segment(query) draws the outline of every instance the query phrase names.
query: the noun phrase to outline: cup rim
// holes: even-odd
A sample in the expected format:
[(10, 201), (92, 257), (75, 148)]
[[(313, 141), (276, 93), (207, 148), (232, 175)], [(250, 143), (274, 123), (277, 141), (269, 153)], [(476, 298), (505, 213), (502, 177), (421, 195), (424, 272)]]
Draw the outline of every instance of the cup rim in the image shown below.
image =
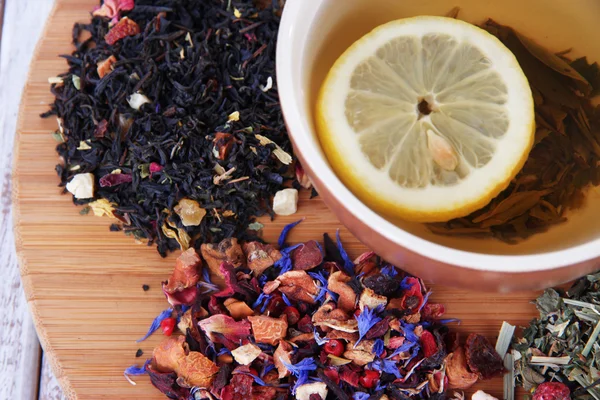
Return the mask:
[[(461, 250), (435, 243), (403, 230), (376, 213), (363, 203), (346, 187), (332, 170), (325, 158), (321, 156), (321, 149), (315, 141), (309, 139), (311, 130), (307, 121), (301, 114), (300, 110), (304, 108), (301, 103), (294, 87), (294, 79), (301, 79), (294, 71), (293, 54), (304, 54), (304, 48), (299, 49), (290, 45), (296, 29), (296, 24), (302, 23), (310, 27), (312, 21), (301, 18), (301, 5), (308, 0), (287, 0), (283, 11), (277, 40), (276, 59), (277, 82), (282, 112), (296, 148), (313, 170), (319, 172), (319, 179), (329, 192), (341, 199), (347, 211), (355, 218), (367, 226), (378, 227), (373, 229), (395, 245), (408, 249), (424, 257), (443, 263), (481, 271), (504, 272), (531, 272), (555, 269), (592, 260), (600, 256), (600, 238), (596, 239), (561, 250), (527, 255), (498, 255), (477, 253)], [(310, 1), (316, 8), (323, 0)], [(518, 266), (518, 270), (513, 269)]]

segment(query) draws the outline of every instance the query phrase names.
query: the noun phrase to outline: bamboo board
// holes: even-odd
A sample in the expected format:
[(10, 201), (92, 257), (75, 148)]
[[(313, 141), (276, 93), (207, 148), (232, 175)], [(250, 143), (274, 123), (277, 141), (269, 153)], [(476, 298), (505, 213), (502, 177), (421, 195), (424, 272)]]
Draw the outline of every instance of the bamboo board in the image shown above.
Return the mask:
[[(32, 62), (22, 101), (17, 132), (14, 174), (15, 235), (24, 286), (40, 339), (67, 397), (71, 399), (162, 399), (162, 395), (151, 386), (147, 377), (136, 377), (137, 385), (132, 387), (123, 377), (123, 369), (135, 363), (141, 364), (163, 336), (158, 333), (139, 345), (134, 341), (143, 336), (152, 320), (167, 304), (160, 288), (160, 282), (166, 279), (172, 268), (174, 257), (162, 259), (153, 248), (136, 244), (122, 233), (109, 233), (107, 219), (79, 215), (69, 196), (62, 196), (54, 169), (58, 159), (54, 150), (56, 143), (50, 133), (57, 128), (54, 119), (43, 120), (38, 117), (52, 100), (47, 79), (66, 70), (66, 62), (56, 56), (71, 52), (71, 29), (74, 22), (89, 20), (92, 7), (97, 4), (97, 0), (57, 0)], [(434, 285), (432, 300), (446, 304), (448, 317), (461, 318), (462, 324), (453, 328), (465, 333), (476, 332), (484, 334), (494, 341), (503, 320), (520, 325), (526, 324), (536, 313), (529, 301), (537, 296), (535, 292), (512, 294), (489, 294), (465, 291)], [(308, 193), (303, 193), (298, 214), (269, 223), (265, 220), (264, 239), (274, 241), (284, 225), (305, 216), (305, 221), (293, 230), (289, 239), (293, 242), (320, 238), (323, 232), (334, 233), (339, 227), (346, 247), (352, 257), (366, 250), (338, 221), (319, 198), (308, 200)], [(502, 397), (502, 379), (479, 383), (474, 389), (484, 389), (498, 397)], [(138, 348), (143, 348), (144, 356), (138, 359), (133, 356)], [(142, 291), (142, 284), (150, 285), (150, 291)]]

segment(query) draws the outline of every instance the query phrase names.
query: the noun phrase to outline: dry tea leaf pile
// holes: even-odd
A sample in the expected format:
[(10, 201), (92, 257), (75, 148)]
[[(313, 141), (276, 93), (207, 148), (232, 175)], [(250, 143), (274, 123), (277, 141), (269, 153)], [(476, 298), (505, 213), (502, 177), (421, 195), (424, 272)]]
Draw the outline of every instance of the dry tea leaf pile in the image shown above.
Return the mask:
[(586, 187), (600, 185), (600, 108), (592, 104), (592, 98), (600, 93), (600, 69), (597, 63), (590, 64), (585, 57), (574, 60), (568, 59), (568, 50), (556, 55), (509, 27), (488, 20), (482, 27), (497, 37), (513, 52), (530, 83), (535, 103), (536, 130), (534, 147), (524, 167), (507, 189), (484, 208), (466, 217), (452, 220), (446, 223), (432, 224), (428, 226), (434, 233), (457, 236), (493, 237), (510, 243), (514, 243), (566, 220), (566, 211), (583, 206)]

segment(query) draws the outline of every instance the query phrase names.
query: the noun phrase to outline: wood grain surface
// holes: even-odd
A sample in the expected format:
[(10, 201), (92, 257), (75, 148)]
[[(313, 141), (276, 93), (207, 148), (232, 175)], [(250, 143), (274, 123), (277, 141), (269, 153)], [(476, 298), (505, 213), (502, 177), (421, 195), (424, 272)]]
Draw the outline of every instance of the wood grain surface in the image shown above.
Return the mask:
[[(70, 29), (74, 22), (87, 20), (96, 0), (57, 0), (33, 60), (20, 111), (14, 170), (14, 198), (15, 236), (25, 291), (42, 344), (68, 399), (159, 399), (163, 396), (151, 386), (147, 377), (138, 377), (136, 386), (130, 385), (123, 377), (123, 371), (128, 365), (144, 362), (134, 357), (136, 350), (141, 347), (147, 356), (162, 337), (159, 333), (139, 345), (134, 341), (143, 335), (152, 320), (167, 304), (160, 289), (160, 282), (171, 272), (174, 256), (163, 260), (153, 248), (137, 244), (121, 234), (109, 233), (107, 219), (79, 215), (69, 196), (62, 196), (54, 170), (57, 158), (54, 151), (55, 143), (50, 133), (57, 128), (55, 119), (43, 120), (38, 117), (51, 100), (47, 79), (66, 69), (66, 63), (56, 55), (70, 52)], [(455, 328), (462, 332), (480, 332), (494, 340), (502, 321), (507, 320), (514, 324), (524, 324), (535, 315), (535, 308), (528, 302), (538, 294), (532, 292), (515, 294), (487, 294), (461, 290), (435, 285), (432, 300), (446, 304), (449, 317), (459, 317), (463, 322)], [(348, 233), (319, 199), (308, 200), (308, 193), (303, 193), (298, 214), (265, 224), (264, 239), (274, 241), (285, 224), (302, 217), (307, 219), (290, 234), (290, 242), (319, 238), (324, 230), (333, 234), (339, 227), (347, 250), (354, 257), (366, 248)], [(500, 397), (502, 389), (501, 378), (476, 385)], [(142, 291), (142, 284), (150, 285), (150, 291)]]
[(0, 16), (1, 31), (0, 52), (0, 299), (0, 399), (47, 400), (59, 400), (61, 391), (52, 374), (48, 373), (44, 381), (40, 382), (41, 350), (23, 291), (19, 274), (12, 229), (11, 196), (11, 170), (13, 155), (13, 143), (20, 98), (27, 76), (27, 71), (36, 44), (54, 0), (11, 0), (7, 2), (0, 0), (0, 12), (5, 5), (3, 24)]

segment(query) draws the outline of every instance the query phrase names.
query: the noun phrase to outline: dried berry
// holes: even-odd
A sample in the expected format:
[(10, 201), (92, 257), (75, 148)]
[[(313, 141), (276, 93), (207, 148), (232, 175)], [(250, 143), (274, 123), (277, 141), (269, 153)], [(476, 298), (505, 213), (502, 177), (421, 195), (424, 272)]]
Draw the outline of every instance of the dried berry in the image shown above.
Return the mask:
[(489, 379), (500, 374), (504, 371), (504, 368), (502, 359), (490, 343), (484, 336), (476, 334), (470, 334), (467, 339), (465, 347), (467, 363), (471, 371), (478, 374), (483, 379)]
[(571, 400), (570, 391), (568, 387), (564, 384), (560, 382), (546, 382), (539, 385), (536, 389), (533, 396), (533, 400)]

